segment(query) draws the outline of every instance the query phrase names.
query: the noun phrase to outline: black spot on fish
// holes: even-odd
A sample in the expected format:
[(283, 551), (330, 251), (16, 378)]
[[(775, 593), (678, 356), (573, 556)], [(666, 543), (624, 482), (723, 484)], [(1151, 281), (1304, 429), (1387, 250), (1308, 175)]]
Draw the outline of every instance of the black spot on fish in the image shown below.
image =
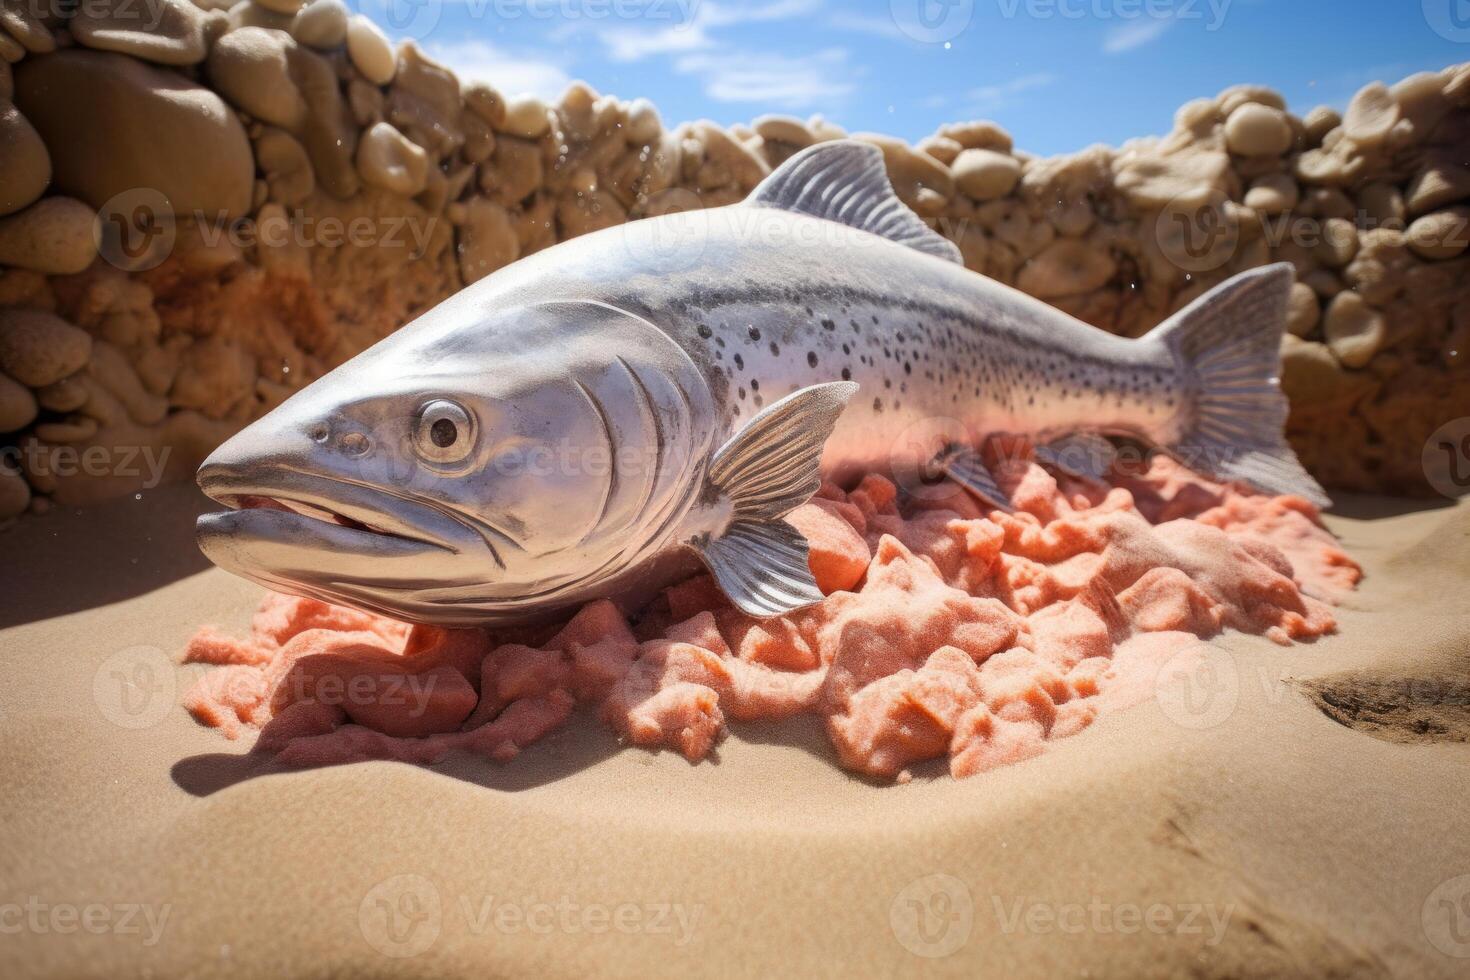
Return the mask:
[(852, 374), (850, 368), (844, 367), (841, 372), (841, 376), (844, 381), (850, 381)]
[(807, 357), (807, 361), (810, 367), (814, 368), (817, 366), (818, 360), (817, 354), (813, 351), (809, 351)]
[(752, 324), (748, 329), (748, 335), (751, 341), (759, 341), (761, 338), (761, 331)]
[(771, 341), (769, 347), (772, 356), (779, 356), (780, 352), (779, 346), (776, 341)]
[(697, 332), (700, 337), (704, 339), (709, 339), (712, 335), (712, 330), (706, 324), (700, 324), (697, 329)]
[(829, 318), (825, 318), (821, 320), (821, 326), (826, 330), (831, 331), (835, 330), (835, 322)]
[(740, 353), (736, 353), (733, 358), (737, 369), (744, 370), (744, 364), (743, 357)]
[(883, 404), (881, 398), (875, 398), (873, 404), (873, 409), (875, 413), (881, 413), (883, 410)]
[(747, 393), (744, 386), (740, 386), (738, 389), (738, 396), (742, 401), (747, 397)]
[(717, 347), (723, 348), (727, 345), (723, 337), (718, 337), (714, 339), (716, 340)]

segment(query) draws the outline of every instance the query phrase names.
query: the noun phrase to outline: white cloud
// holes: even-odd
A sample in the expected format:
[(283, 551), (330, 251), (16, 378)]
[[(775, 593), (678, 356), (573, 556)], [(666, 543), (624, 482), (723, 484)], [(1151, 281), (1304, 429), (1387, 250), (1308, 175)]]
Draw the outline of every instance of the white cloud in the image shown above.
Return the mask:
[(847, 52), (842, 49), (828, 49), (809, 56), (795, 57), (748, 51), (726, 51), (691, 54), (676, 59), (675, 71), (700, 77), (705, 95), (718, 101), (759, 103), (777, 108), (796, 109), (828, 104), (851, 93), (855, 85), (842, 79), (847, 67)]
[(674, 24), (661, 24), (654, 29), (647, 24), (616, 28), (602, 28), (597, 35), (605, 43), (611, 60), (625, 62), (637, 61), (653, 55), (676, 55), (711, 49), (717, 46), (709, 31), (717, 29), (753, 23), (762, 23), (792, 19), (810, 14), (820, 7), (821, 0), (775, 0), (771, 2), (751, 4), (719, 3), (714, 0), (702, 0), (694, 6), (692, 15)]
[(838, 30), (867, 34), (888, 40), (901, 41), (911, 40), (899, 28), (893, 17), (859, 13), (851, 11), (841, 11), (832, 13), (827, 19), (828, 25)]
[(1023, 93), (1050, 86), (1059, 80), (1054, 73), (1044, 72), (1021, 76), (1003, 83), (978, 87), (967, 91), (962, 99), (966, 112), (979, 115), (997, 112), (1012, 105)]
[(549, 57), (541, 57), (525, 54), (510, 54), (485, 41), (476, 39), (443, 43), (427, 43), (424, 48), (432, 57), (454, 70), (462, 81), (485, 81), (508, 95), (530, 94), (553, 101), (561, 95), (572, 80), (563, 63)]
[(1108, 54), (1119, 54), (1128, 52), (1151, 43), (1162, 37), (1175, 22), (1170, 18), (1157, 17), (1127, 22), (1109, 30), (1104, 38), (1103, 51)]

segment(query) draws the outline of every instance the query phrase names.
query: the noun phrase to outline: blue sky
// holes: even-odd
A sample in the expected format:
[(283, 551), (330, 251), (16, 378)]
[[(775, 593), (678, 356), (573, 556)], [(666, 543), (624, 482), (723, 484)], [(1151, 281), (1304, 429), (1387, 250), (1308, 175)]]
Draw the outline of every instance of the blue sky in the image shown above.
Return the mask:
[(1050, 154), (1167, 131), (1177, 106), (1240, 81), (1266, 84), (1283, 92), (1297, 112), (1324, 103), (1342, 107), (1361, 85), (1470, 60), (1470, 0), (743, 0), (348, 0), (397, 37), (413, 37), (466, 78), (482, 78), (508, 93), (529, 91), (554, 99), (572, 78), (584, 79), (600, 92), (651, 98), (668, 124), (707, 117), (726, 125), (770, 111), (824, 115), (851, 130), (881, 131), (915, 141), (946, 121), (984, 117), (1002, 123), (1023, 150)]

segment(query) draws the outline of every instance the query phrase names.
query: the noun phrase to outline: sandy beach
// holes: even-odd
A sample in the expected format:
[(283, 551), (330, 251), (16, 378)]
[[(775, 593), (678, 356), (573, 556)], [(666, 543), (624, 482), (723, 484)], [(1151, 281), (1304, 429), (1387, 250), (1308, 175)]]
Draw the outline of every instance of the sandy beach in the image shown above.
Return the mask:
[(733, 974), (740, 973), (1160, 976), (1463, 976), (1470, 953), (1470, 839), (1463, 803), (1470, 723), (1469, 506), (1345, 496), (1327, 521), (1366, 576), (1339, 610), (1340, 634), (1292, 648), (1229, 632), (1212, 643), (1210, 671), (1137, 707), (1110, 715), (1039, 757), (964, 780), (920, 769), (908, 785), (881, 785), (844, 774), (813, 719), (734, 727), (711, 761), (693, 766), (674, 753), (622, 749), (607, 729), (582, 716), (506, 766), (455, 756), (432, 768), (380, 762), (282, 772), (193, 721), (178, 702), (201, 668), (176, 666), (178, 651), (202, 622), (243, 630), (261, 590), (206, 565), (191, 544), (192, 517), (206, 502), (180, 486), (74, 513), (61, 510), (8, 531), (12, 567), (0, 634), (0, 823), (0, 971), (7, 976), (403, 976)]

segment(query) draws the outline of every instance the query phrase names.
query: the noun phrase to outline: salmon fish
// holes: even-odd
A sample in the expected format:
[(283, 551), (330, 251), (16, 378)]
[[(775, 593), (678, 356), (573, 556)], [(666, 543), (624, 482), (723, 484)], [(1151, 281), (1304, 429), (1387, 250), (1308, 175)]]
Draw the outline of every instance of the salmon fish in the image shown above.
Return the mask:
[[(1057, 446), (1094, 446), (1112, 434), (1143, 440), (1212, 477), (1328, 503), (1282, 438), (1287, 406), (1276, 377), (1292, 269), (1281, 264), (1247, 272), (1214, 289), (1139, 340), (1113, 336), (962, 266), (958, 251), (895, 198), (876, 147), (837, 140), (791, 156), (738, 205), (648, 218), (562, 242), (482, 279), (302, 390), (218, 448), (198, 471), (199, 486), (229, 510), (199, 518), (198, 543), (215, 564), (274, 589), (357, 607), (414, 622), (455, 626), (536, 621), (604, 596), (632, 609), (702, 561), (734, 605), (755, 616), (777, 615), (820, 600), (802, 536), (782, 518), (830, 478), (889, 471), (907, 488), (946, 475), (993, 508), (1011, 504), (974, 447), (983, 435), (1028, 436), (1047, 463), (1069, 467)], [(1089, 472), (1089, 452), (1073, 453), (1075, 472)]]

